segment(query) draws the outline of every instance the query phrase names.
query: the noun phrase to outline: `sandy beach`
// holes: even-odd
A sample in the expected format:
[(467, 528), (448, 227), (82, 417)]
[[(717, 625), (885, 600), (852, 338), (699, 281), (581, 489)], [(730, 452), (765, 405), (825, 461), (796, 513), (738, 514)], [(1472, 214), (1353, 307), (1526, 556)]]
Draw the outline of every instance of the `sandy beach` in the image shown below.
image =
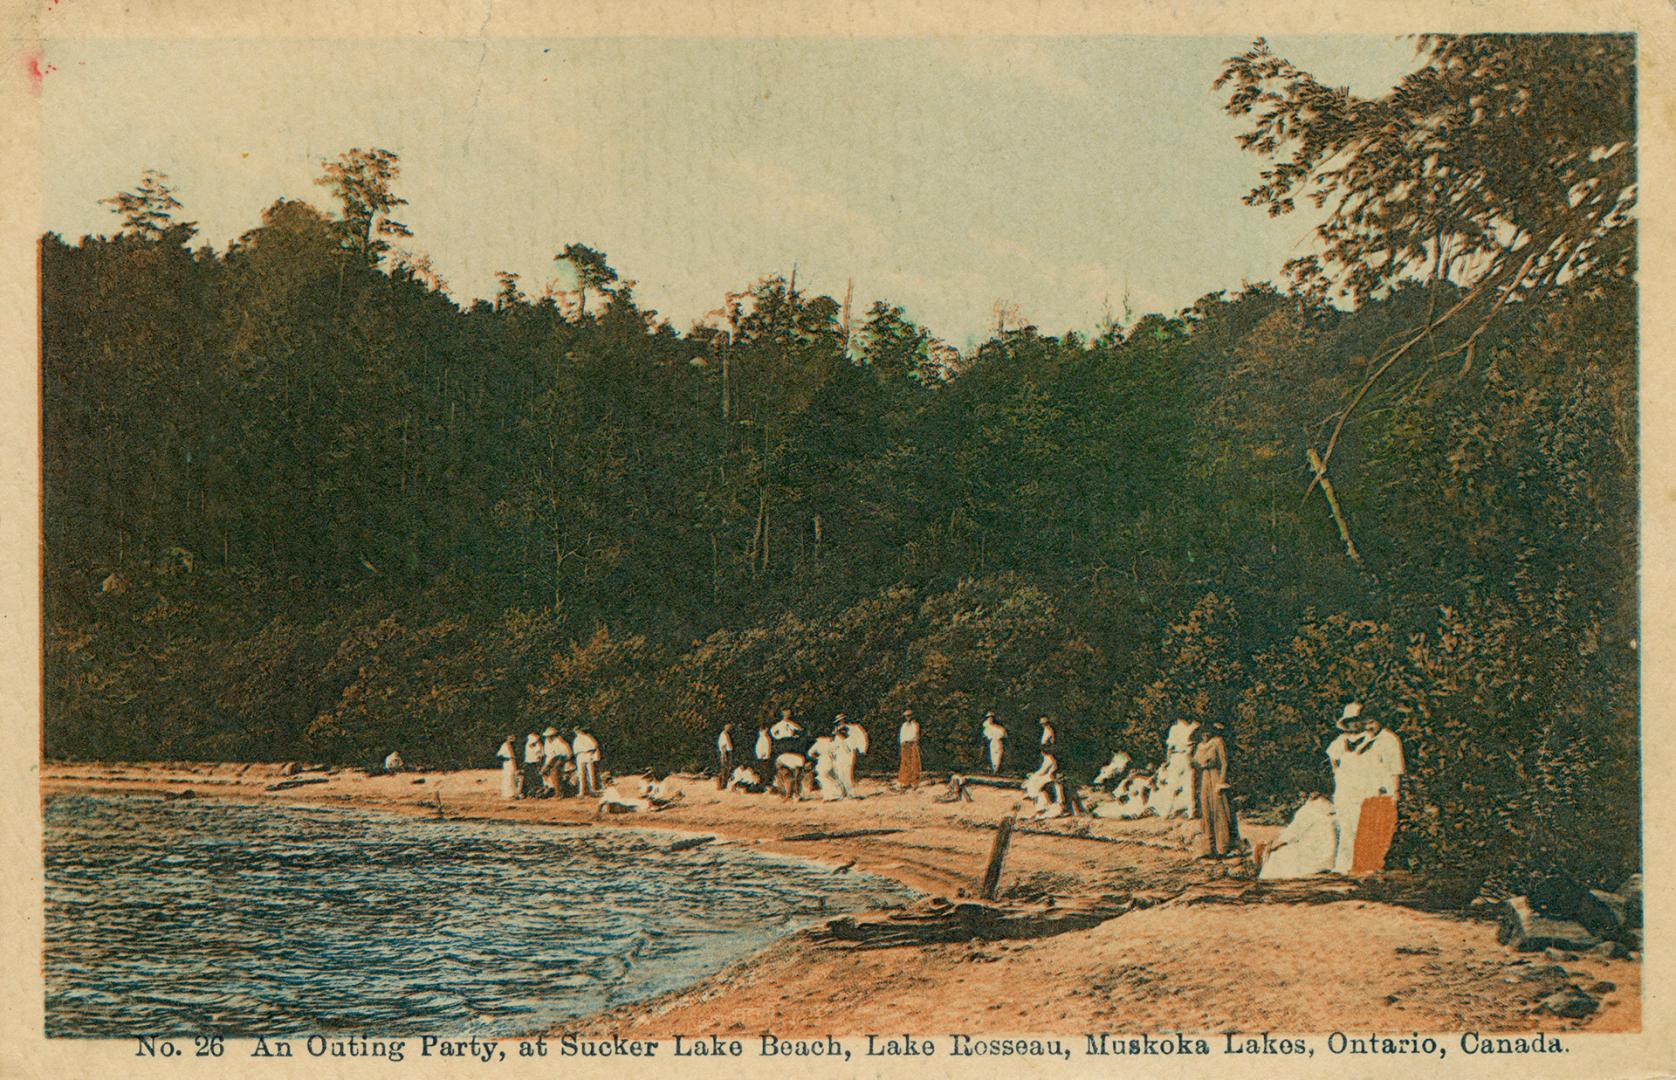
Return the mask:
[[(599, 1034), (851, 1035), (872, 1032), (950, 1033), (1245, 1032), (1329, 1033), (1637, 1031), (1641, 1023), (1640, 963), (1581, 954), (1520, 954), (1498, 943), (1488, 917), (1426, 911), (1381, 899), (1394, 893), (1388, 880), (1353, 889), (1332, 881), (1263, 885), (1238, 877), (1235, 865), (1197, 860), (1176, 829), (1154, 819), (1131, 822), (1081, 819), (1031, 823), (1012, 837), (1000, 894), (1050, 912), (1089, 904), (1127, 911), (1094, 924), (1038, 937), (966, 940), (872, 948), (806, 931), (679, 992), (581, 1021), (573, 1028)], [(822, 861), (838, 872), (863, 871), (888, 876), (934, 898), (976, 896), (999, 821), (1015, 810), (1017, 791), (973, 786), (971, 802), (939, 803), (940, 783), (903, 794), (874, 779), (863, 780), (858, 800), (827, 802), (719, 792), (710, 780), (676, 777), (682, 800), (667, 811), (599, 817), (592, 802), (578, 799), (502, 801), (493, 769), (370, 777), (357, 770), (307, 771), (284, 777), (278, 765), (48, 763), (42, 773), (42, 797), (71, 792), (307, 802), (428, 815), (521, 822), (534, 827), (656, 828)], [(1584, 1019), (1565, 1019), (1539, 1009), (1541, 999), (1569, 983), (1599, 999), (1600, 1011)]]

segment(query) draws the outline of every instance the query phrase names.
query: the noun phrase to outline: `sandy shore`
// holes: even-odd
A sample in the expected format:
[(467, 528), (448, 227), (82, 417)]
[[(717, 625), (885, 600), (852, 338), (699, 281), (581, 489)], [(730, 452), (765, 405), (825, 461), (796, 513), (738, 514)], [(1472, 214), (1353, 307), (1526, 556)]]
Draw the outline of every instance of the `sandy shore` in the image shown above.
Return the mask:
[[(972, 941), (865, 949), (800, 934), (683, 991), (577, 1024), (593, 1033), (841, 1035), (909, 1030), (917, 1034), (1053, 1032), (1429, 1032), (1636, 1031), (1641, 1023), (1640, 964), (1626, 959), (1518, 954), (1496, 943), (1493, 923), (1460, 915), (1441, 914), (1307, 887), (1266, 891), (1229, 876), (1232, 867), (1194, 859), (1171, 828), (1156, 822), (1084, 821), (1089, 836), (1020, 834), (1013, 837), (1002, 892), (1074, 903), (1078, 898), (1143, 896), (1147, 906), (1093, 926), (1026, 940)], [(426, 815), (463, 819), (509, 820), (540, 826), (653, 828), (680, 831), (888, 876), (930, 895), (976, 895), (997, 823), (1017, 804), (1017, 792), (975, 787), (971, 803), (939, 803), (940, 785), (898, 794), (879, 781), (863, 781), (859, 799), (830, 803), (718, 792), (712, 781), (677, 779), (684, 800), (665, 812), (596, 817), (594, 805), (576, 799), (503, 802), (492, 769), (371, 777), (354, 770), (303, 773), (299, 787), (268, 791), (285, 777), (272, 765), (59, 763), (43, 766), (42, 797), (65, 792), (146, 793), (334, 804)], [(1590, 990), (1602, 1005), (1592, 1017), (1571, 1021), (1534, 1009), (1541, 998), (1568, 983)], [(879, 830), (801, 842), (792, 835)], [(1045, 822), (1040, 828), (1065, 830), (1067, 822)]]

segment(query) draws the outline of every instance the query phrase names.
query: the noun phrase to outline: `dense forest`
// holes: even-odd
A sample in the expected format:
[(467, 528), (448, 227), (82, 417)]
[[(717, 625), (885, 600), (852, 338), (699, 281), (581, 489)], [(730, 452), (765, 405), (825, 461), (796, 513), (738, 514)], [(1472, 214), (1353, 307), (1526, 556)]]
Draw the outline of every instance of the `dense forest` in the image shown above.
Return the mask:
[(1268, 283), (1206, 296), (1182, 312), (1111, 318), (1091, 336), (999, 321), (988, 341), (956, 352), (898, 306), (813, 295), (787, 273), (723, 294), (718, 316), (682, 334), (648, 310), (602, 251), (554, 238), (575, 289), (531, 294), (509, 273), (494, 300), (458, 302), (405, 242), (398, 155), (358, 148), (322, 164), (327, 208), (281, 199), (224, 251), (201, 245), (164, 175), (112, 197), (115, 236), (41, 239), (46, 755), (57, 758), (368, 761), (391, 747), (423, 766), (488, 765), (502, 735), (551, 723), (593, 725), (612, 768), (701, 767), (723, 720), (749, 731), (783, 705), (821, 722), (840, 709), (870, 725), (886, 754), (901, 707), (915, 706), (932, 769), (975, 766), (984, 709), (1023, 731), (1039, 713), (1054, 716), (1067, 765), (1088, 772), (1117, 747), (1157, 761), (1168, 721), (1185, 712), (1230, 722), (1236, 799), (1249, 812), (1282, 807), (1329, 782), (1323, 752), (1342, 702), (1359, 697), (1393, 721), (1410, 759), (1397, 855), (1471, 895), (1484, 881), (1613, 880), (1639, 862), (1634, 56), (1629, 38), (1424, 38), (1419, 70), (1378, 100), (1324, 87), (1257, 43), (1218, 79), (1263, 171), (1247, 202), (1283, 214), (1304, 198), (1329, 209), (1317, 248)]

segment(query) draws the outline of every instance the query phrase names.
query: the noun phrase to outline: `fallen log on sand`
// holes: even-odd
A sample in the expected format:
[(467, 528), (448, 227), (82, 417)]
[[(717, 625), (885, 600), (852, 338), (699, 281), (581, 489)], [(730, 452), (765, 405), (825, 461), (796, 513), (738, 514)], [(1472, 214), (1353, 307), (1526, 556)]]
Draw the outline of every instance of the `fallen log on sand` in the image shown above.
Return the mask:
[(281, 791), (306, 785), (326, 783), (328, 778), (324, 777), (298, 777), (277, 782), (266, 786), (265, 791)]
[(816, 841), (886, 835), (903, 832), (903, 828), (864, 828), (860, 829), (829, 831), (817, 831), (785, 836), (781, 840), (789, 842), (797, 842)]
[(1133, 898), (1075, 898), (1052, 904), (1011, 904), (962, 900), (953, 902), (936, 896), (905, 909), (881, 915), (841, 917), (810, 933), (817, 942), (864, 949), (897, 947), (963, 941), (1017, 940), (1047, 937), (1066, 932), (1090, 928), (1142, 905)]

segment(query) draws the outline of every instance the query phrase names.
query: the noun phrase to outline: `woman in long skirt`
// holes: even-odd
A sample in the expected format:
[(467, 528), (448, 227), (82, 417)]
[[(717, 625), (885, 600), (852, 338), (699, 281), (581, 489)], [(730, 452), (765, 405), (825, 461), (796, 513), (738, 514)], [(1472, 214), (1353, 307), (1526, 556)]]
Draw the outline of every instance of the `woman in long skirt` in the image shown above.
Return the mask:
[(1237, 827), (1227, 795), (1229, 766), (1227, 749), (1220, 725), (1213, 725), (1196, 748), (1192, 760), (1208, 857), (1223, 857), (1234, 852), (1237, 841)]
[(904, 788), (914, 788), (919, 782), (921, 770), (920, 740), (920, 727), (911, 709), (905, 709), (903, 715), (904, 719), (899, 732), (899, 743), (900, 751), (898, 785)]
[(519, 776), (514, 736), (508, 735), (501, 746), (497, 755), (501, 762), (500, 796), (508, 800), (516, 798), (518, 793), (517, 788)]

